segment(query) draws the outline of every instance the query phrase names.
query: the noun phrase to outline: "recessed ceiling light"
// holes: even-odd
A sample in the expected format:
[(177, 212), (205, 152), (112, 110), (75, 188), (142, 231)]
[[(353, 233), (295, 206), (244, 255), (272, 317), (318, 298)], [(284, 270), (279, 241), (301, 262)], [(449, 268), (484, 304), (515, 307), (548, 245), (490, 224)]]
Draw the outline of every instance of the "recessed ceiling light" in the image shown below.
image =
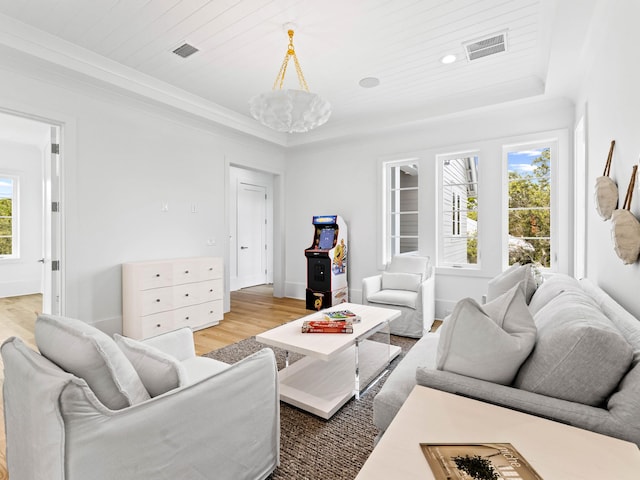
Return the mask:
[(380, 80), (378, 78), (374, 77), (365, 77), (359, 81), (359, 85), (364, 88), (373, 88), (379, 85), (380, 84)]
[(450, 64), (455, 62), (457, 58), (455, 55), (451, 54), (446, 54), (448, 55), (443, 56), (440, 61), (444, 64)]

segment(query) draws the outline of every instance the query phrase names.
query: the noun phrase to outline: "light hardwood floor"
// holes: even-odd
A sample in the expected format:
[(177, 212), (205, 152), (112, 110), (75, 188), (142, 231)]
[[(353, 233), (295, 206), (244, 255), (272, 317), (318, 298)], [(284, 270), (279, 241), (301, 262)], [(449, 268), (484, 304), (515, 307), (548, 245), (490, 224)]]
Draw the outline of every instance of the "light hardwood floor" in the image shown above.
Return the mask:
[[(195, 332), (195, 345), (197, 354), (201, 355), (257, 334), (310, 313), (306, 310), (304, 301), (287, 298), (274, 298), (271, 286), (257, 286), (231, 293), (231, 311), (225, 315), (223, 320), (219, 325)], [(34, 332), (34, 325), (37, 313), (41, 310), (42, 299), (40, 295), (29, 295), (29, 296), (0, 299), (0, 342), (12, 336), (18, 336), (35, 349)], [(4, 428), (0, 427), (0, 480), (9, 479), (6, 469)], [(4, 417), (0, 415), (0, 422), (4, 426)], [(3, 378), (3, 368), (0, 372), (0, 378)], [(2, 413), (0, 401), (0, 413)]]

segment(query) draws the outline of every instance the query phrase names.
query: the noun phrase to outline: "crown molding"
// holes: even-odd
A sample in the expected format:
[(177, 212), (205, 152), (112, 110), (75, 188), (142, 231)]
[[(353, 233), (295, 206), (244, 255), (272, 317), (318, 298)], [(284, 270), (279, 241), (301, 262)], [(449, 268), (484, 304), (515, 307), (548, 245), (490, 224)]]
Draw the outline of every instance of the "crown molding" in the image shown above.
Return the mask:
[(97, 81), (121, 88), (145, 98), (164, 104), (238, 131), (281, 146), (287, 146), (287, 134), (273, 131), (247, 117), (201, 97), (190, 93), (64, 40), (18, 21), (0, 13), (0, 43), (20, 52), (84, 75)]

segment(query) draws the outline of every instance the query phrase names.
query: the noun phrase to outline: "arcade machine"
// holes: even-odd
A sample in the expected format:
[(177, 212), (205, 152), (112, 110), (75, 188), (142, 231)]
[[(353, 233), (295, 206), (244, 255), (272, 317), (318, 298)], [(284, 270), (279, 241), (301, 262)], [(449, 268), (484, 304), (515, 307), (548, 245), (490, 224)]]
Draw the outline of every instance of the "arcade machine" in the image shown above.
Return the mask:
[(343, 219), (337, 215), (327, 215), (323, 216), (313, 216), (314, 234), (312, 246), (304, 251), (307, 258), (307, 275), (306, 308), (312, 310), (319, 310), (348, 301), (347, 266), (347, 252), (348, 242), (347, 227)]

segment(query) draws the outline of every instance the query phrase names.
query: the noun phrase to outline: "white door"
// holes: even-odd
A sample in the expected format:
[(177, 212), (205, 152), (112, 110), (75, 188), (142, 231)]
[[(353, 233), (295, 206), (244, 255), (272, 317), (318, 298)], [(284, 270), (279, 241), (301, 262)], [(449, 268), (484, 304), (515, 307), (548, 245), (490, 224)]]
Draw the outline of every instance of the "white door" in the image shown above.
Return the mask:
[(267, 210), (266, 187), (248, 184), (239, 183), (237, 193), (237, 274), (239, 288), (267, 283), (266, 260), (266, 232)]
[(61, 243), (60, 239), (61, 231), (60, 210), (61, 206), (60, 201), (60, 128), (56, 126), (51, 126), (51, 148), (45, 160), (44, 179), (44, 225), (43, 280), (43, 313), (62, 314), (60, 292), (61, 284), (60, 259)]

